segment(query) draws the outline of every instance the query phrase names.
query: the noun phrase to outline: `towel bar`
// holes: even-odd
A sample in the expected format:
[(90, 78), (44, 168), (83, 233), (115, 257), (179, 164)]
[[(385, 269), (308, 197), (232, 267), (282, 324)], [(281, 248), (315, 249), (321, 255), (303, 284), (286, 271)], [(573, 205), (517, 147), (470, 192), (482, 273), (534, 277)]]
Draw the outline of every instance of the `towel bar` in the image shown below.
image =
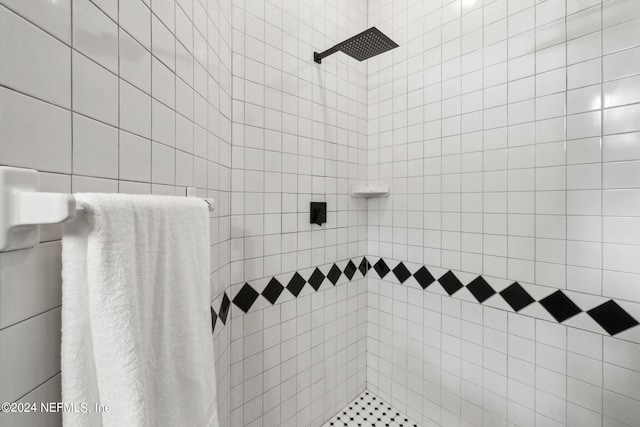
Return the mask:
[[(0, 170), (0, 252), (32, 247), (38, 244), (40, 239), (39, 230), (39, 225), (62, 223), (71, 220), (84, 211), (85, 207), (78, 203), (72, 194), (40, 192), (40, 175), (37, 170), (2, 166)], [(211, 198), (204, 198), (210, 211), (214, 210), (215, 200)], [(190, 186), (186, 192), (188, 197), (196, 197), (196, 189)]]

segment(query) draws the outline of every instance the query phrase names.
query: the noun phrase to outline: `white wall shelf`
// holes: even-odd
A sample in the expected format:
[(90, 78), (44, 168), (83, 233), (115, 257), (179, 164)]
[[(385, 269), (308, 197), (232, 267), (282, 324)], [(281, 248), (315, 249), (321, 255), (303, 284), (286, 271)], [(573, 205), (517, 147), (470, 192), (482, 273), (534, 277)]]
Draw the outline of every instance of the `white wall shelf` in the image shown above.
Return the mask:
[(389, 197), (390, 191), (389, 186), (381, 185), (376, 186), (353, 186), (351, 189), (351, 197), (362, 198)]

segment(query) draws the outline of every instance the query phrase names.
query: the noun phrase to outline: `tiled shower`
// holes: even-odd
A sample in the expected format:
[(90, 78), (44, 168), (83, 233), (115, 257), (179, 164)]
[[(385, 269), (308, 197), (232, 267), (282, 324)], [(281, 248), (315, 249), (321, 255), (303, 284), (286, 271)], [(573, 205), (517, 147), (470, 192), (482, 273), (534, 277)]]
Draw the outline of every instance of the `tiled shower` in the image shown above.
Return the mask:
[[(0, 164), (39, 170), (44, 191), (124, 193), (184, 196), (186, 186), (217, 202), (210, 219), (212, 344), (215, 354), (218, 413), (221, 426), (580, 426), (634, 427), (640, 424), (640, 93), (640, 1), (631, 0), (0, 0)], [(45, 226), (37, 247), (0, 253), (0, 402), (60, 402), (61, 227)], [(374, 26), (400, 46), (361, 62), (339, 52), (315, 64), (313, 55)], [(0, 426), (61, 426), (61, 413), (0, 413)], [(353, 187), (389, 186), (388, 197), (352, 197)], [(326, 224), (310, 224), (309, 202), (326, 202)]]

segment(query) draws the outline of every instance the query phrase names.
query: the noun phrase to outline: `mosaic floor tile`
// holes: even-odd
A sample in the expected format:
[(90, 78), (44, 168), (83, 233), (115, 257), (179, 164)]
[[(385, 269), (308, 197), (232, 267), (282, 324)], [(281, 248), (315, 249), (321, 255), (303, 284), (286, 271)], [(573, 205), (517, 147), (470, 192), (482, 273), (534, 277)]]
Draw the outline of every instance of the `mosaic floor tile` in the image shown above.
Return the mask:
[(370, 392), (365, 391), (322, 426), (325, 427), (418, 427), (418, 424), (411, 420), (399, 411), (384, 402)]

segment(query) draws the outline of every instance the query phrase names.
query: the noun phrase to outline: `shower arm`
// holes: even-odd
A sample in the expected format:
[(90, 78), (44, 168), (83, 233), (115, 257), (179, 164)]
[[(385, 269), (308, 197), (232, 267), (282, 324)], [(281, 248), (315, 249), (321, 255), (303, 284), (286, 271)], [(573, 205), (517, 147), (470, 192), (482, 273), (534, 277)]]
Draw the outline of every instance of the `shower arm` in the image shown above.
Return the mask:
[(337, 44), (330, 48), (320, 53), (314, 51), (314, 62), (321, 64), (322, 59), (335, 53), (339, 51), (345, 45), (352, 41), (357, 39), (362, 33), (350, 38), (342, 42)]
[(338, 52), (340, 50), (339, 48), (342, 43), (336, 45), (331, 48), (324, 51), (320, 53), (316, 52), (314, 52), (314, 60), (317, 64), (321, 64), (322, 59), (333, 54), (334, 53)]

